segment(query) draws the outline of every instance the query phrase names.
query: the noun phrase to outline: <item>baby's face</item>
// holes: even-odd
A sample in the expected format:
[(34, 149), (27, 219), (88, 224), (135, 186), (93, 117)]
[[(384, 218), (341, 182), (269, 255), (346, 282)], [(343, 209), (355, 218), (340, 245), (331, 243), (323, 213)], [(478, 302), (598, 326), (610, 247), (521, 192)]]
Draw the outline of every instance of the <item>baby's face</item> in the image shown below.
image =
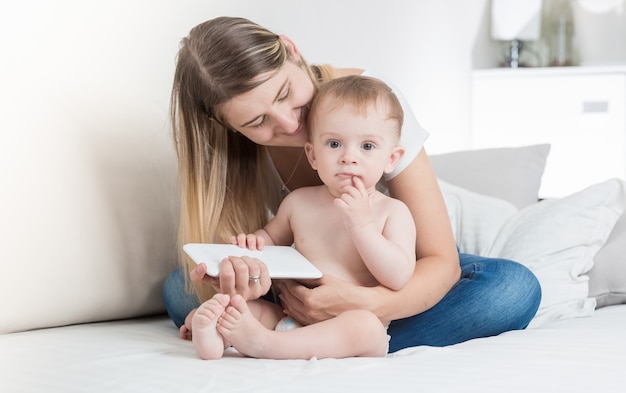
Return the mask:
[(325, 107), (327, 103), (321, 102), (319, 106), (313, 115), (311, 134), (312, 143), (307, 147), (307, 153), (312, 166), (316, 169), (321, 179), (332, 191), (341, 194), (346, 187), (353, 186), (353, 178), (357, 176), (368, 190), (374, 189), (383, 174), (392, 171), (402, 153), (402, 149), (397, 146), (398, 140), (398, 124), (395, 120), (387, 119), (387, 109), (385, 104), (373, 103), (367, 107), (367, 111), (363, 113), (348, 104), (338, 107)]

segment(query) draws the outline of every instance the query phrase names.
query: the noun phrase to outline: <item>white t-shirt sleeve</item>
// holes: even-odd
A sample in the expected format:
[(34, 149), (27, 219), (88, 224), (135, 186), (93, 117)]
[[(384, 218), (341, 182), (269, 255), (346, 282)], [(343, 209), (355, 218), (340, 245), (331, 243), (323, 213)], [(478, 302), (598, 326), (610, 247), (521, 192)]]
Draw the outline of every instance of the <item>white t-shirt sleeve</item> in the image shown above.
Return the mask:
[(367, 70), (362, 75), (380, 79), (389, 85), (398, 98), (402, 106), (404, 113), (404, 120), (401, 135), (400, 144), (405, 150), (405, 154), (392, 172), (384, 175), (384, 180), (390, 180), (405, 169), (417, 156), (421, 150), (429, 134), (418, 122), (408, 102), (400, 90), (382, 76)]

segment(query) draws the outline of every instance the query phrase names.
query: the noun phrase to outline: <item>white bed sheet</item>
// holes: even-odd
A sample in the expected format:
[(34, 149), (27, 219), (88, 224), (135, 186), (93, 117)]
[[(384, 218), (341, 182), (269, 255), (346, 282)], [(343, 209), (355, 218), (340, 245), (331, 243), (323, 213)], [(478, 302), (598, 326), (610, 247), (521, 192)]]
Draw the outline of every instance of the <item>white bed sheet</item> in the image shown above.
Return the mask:
[(410, 348), (380, 359), (365, 358), (288, 361), (243, 358), (233, 351), (221, 360), (203, 361), (197, 358), (191, 343), (177, 338), (177, 330), (167, 318), (163, 317), (81, 325), (4, 335), (0, 335), (0, 392), (10, 393), (25, 392), (270, 392), (303, 392), (346, 391), (373, 392), (389, 391), (436, 392), (626, 392), (626, 305), (609, 307), (598, 310), (593, 317), (565, 320), (529, 330), (509, 332), (496, 337), (475, 340), (444, 348), (422, 347)]

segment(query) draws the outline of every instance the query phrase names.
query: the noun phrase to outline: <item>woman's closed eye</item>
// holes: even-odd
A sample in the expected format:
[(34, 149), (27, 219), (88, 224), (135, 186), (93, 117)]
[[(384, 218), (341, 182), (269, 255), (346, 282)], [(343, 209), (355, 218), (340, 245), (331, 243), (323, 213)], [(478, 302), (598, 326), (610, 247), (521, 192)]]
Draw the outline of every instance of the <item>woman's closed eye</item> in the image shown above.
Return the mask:
[(250, 125), (250, 127), (255, 128), (259, 128), (265, 125), (266, 120), (267, 116), (263, 115), (258, 122)]
[[(267, 117), (268, 116), (264, 115), (259, 118), (261, 119), (256, 122), (251, 123), (253, 124), (249, 124), (250, 127), (255, 128), (259, 128), (263, 127), (266, 123)], [(290, 86), (287, 86), (283, 94), (278, 96), (276, 99), (277, 102), (282, 102), (288, 99), (290, 95), (291, 91)]]
[(281, 102), (286, 100), (289, 98), (291, 91), (291, 90), (290, 86), (287, 86), (285, 93), (279, 97), (278, 97), (277, 101)]

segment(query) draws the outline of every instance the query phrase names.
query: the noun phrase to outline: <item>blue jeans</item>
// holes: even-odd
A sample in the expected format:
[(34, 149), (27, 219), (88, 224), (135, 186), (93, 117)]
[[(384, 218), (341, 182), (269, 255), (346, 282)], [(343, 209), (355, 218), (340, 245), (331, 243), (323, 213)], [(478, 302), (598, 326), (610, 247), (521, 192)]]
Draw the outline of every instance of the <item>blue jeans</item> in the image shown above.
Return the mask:
[[(461, 278), (443, 299), (431, 309), (417, 315), (392, 322), (387, 332), (391, 336), (389, 352), (394, 352), (404, 348), (421, 345), (436, 346), (447, 346), (475, 338), (493, 336), (507, 331), (524, 329), (535, 315), (541, 299), (541, 289), (538, 281), (532, 272), (522, 265), (509, 260), (488, 258), (466, 254), (459, 254), (462, 273)], [(164, 291), (165, 304), (170, 317), (177, 326), (181, 326), (187, 314), (200, 303), (194, 294), (186, 293), (181, 268), (173, 271), (165, 282)]]

